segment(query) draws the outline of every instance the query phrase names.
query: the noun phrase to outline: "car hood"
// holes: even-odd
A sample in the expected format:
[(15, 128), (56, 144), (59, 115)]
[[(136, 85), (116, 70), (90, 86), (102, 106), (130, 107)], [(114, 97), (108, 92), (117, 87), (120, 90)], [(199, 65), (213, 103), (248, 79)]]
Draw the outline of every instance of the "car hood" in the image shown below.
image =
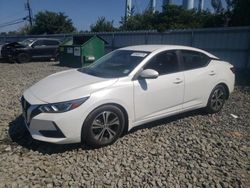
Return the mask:
[(5, 44), (4, 47), (7, 48), (23, 48), (27, 47), (17, 42), (13, 42), (11, 43)]
[[(29, 96), (33, 96), (29, 98), (36, 98), (46, 103), (51, 103), (67, 101), (81, 98), (87, 96), (96, 91), (105, 88), (114, 84), (118, 79), (109, 79), (92, 76), (78, 71), (77, 69), (74, 69), (53, 74), (39, 81), (39, 82), (32, 86), (24, 92), (24, 97)], [(32, 103), (34, 102), (29, 101)]]

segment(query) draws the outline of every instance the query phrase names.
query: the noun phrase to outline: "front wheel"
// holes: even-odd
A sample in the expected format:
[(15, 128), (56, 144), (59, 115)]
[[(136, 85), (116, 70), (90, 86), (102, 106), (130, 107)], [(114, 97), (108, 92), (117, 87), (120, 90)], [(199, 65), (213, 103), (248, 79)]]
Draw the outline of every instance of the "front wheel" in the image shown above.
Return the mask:
[(206, 107), (206, 111), (209, 113), (215, 113), (219, 112), (222, 108), (225, 102), (226, 98), (226, 90), (224, 86), (220, 85), (217, 86), (213, 89), (211, 93)]
[(21, 53), (17, 55), (17, 59), (18, 63), (25, 63), (30, 61), (30, 55), (26, 53)]
[(121, 135), (125, 126), (125, 118), (123, 113), (121, 109), (113, 105), (105, 105), (96, 109), (89, 114), (84, 123), (82, 130), (82, 141), (88, 145), (92, 146), (93, 147), (102, 147), (114, 143)]

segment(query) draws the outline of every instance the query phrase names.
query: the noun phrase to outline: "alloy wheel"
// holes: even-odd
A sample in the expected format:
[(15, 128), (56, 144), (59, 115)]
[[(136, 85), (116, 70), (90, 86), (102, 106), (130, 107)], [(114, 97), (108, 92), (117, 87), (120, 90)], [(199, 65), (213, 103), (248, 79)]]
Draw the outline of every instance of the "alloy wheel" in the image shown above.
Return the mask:
[(19, 55), (18, 53), (17, 60), (19, 63), (24, 63), (29, 62), (30, 58), (29, 54), (25, 53), (20, 53)]
[(221, 88), (217, 88), (212, 95), (211, 102), (211, 107), (214, 111), (218, 111), (223, 106), (225, 98), (224, 100), (224, 98), (225, 94), (224, 96), (224, 92)]
[(118, 115), (113, 112), (109, 111), (104, 111), (97, 115), (93, 122), (91, 127), (95, 140), (102, 141), (109, 141), (113, 139), (118, 133), (119, 131), (119, 127), (120, 121), (118, 117)]

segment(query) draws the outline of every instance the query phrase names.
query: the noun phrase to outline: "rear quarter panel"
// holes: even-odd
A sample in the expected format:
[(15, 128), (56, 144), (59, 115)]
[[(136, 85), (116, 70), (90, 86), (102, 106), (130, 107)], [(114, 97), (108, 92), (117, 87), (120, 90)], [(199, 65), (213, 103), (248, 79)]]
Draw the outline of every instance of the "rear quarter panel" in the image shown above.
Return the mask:
[(216, 78), (214, 82), (214, 86), (218, 85), (218, 84), (222, 83), (226, 84), (228, 88), (230, 93), (234, 90), (235, 80), (235, 76), (233, 72), (232, 72), (230, 68), (234, 66), (225, 61), (216, 60), (212, 60), (209, 65), (216, 73)]

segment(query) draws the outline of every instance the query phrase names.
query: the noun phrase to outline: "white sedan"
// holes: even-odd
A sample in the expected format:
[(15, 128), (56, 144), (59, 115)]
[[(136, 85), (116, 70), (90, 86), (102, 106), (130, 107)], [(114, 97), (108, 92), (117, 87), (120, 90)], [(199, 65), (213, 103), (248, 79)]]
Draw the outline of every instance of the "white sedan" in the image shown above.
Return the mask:
[(43, 79), (25, 91), (21, 99), (24, 118), (28, 129), (34, 139), (54, 143), (74, 143), (81, 142), (95, 147), (99, 147), (111, 144), (117, 140), (121, 135), (136, 126), (165, 117), (191, 110), (202, 108), (211, 113), (219, 112), (222, 108), (225, 101), (233, 90), (235, 77), (234, 73), (234, 69), (232, 65), (205, 51), (199, 49), (183, 46), (161, 45), (142, 45), (122, 48), (114, 51), (101, 58), (91, 65), (87, 67), (60, 72), (49, 76)]

